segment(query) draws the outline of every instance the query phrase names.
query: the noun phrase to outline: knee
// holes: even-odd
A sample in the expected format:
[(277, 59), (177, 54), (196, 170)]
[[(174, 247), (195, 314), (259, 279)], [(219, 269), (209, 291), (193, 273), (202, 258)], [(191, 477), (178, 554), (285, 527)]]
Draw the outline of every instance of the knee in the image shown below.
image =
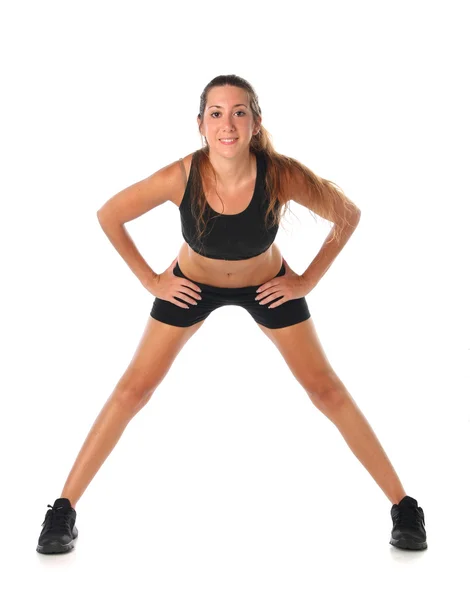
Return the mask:
[(119, 382), (114, 393), (114, 401), (127, 412), (134, 413), (139, 411), (149, 400), (154, 390), (147, 390), (137, 383), (127, 382)]
[(315, 405), (322, 410), (326, 411), (330, 411), (343, 405), (348, 397), (348, 393), (344, 385), (334, 371), (326, 371), (316, 374), (309, 383), (307, 390), (306, 390), (310, 398)]

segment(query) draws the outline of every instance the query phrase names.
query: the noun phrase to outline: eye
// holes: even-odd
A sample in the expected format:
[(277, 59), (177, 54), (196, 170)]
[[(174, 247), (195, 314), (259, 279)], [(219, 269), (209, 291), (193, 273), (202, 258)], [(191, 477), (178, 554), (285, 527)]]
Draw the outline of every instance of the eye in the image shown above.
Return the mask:
[[(235, 113), (235, 114), (240, 113), (242, 113), (244, 116), (246, 113), (244, 111), (240, 110)], [(220, 112), (218, 111), (213, 111), (215, 112), (211, 113), (211, 117), (215, 114), (220, 114)]]

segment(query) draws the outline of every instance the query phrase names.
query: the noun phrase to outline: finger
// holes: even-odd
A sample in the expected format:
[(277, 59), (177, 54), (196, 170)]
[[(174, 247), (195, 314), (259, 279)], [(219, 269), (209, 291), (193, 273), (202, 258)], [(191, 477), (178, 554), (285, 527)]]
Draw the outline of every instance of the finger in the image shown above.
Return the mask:
[(269, 290), (266, 290), (255, 296), (255, 300), (261, 300), (261, 299), (266, 297), (269, 292), (267, 291)]
[(196, 299), (189, 294), (182, 292), (178, 297), (185, 301), (195, 305), (197, 304), (197, 299)]
[(278, 296), (274, 297), (274, 292), (270, 292), (263, 295), (262, 293), (258, 298), (260, 304), (264, 304), (271, 301), (278, 298), (276, 297)]
[(283, 293), (279, 291), (271, 294), (264, 299), (264, 300), (260, 302), (260, 304), (264, 304), (275, 301), (275, 300), (279, 300), (279, 298), (282, 298), (284, 294)]
[(256, 292), (257, 293), (268, 291), (272, 291), (273, 286), (277, 286), (279, 282), (277, 277), (274, 279), (267, 282), (266, 282), (257, 289)]
[(268, 308), (276, 307), (286, 302), (287, 300), (287, 299), (284, 293), (279, 298), (279, 295), (275, 300)]
[(277, 282), (274, 282), (270, 287), (266, 288), (254, 298), (259, 300), (259, 299), (267, 297), (272, 294), (278, 292), (282, 289)]
[(187, 305), (180, 302), (175, 299), (175, 301), (173, 303), (178, 306), (182, 308), (188, 309), (191, 308)]
[(192, 282), (186, 279), (184, 279), (182, 283), (182, 285), (184, 285), (196, 291), (200, 292), (202, 291), (199, 286)]

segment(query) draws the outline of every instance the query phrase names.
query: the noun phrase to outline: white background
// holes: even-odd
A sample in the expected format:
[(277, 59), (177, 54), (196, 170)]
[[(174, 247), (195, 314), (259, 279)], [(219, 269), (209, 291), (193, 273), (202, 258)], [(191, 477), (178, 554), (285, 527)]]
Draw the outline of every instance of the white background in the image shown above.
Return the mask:
[[(8, 598), (48, 598), (53, 590), (70, 598), (123, 597), (220, 600), (417, 597), (430, 594), (468, 599), (469, 585), (463, 574), (468, 562), (469, 350), (469, 167), (468, 18), (464, 17), (465, 2), (243, 2), (11, 2), (2, 4), (0, 32), (2, 61), (1, 128), (1, 215), (2, 491), (1, 584)], [(335, 426), (314, 407), (278, 352), (243, 309), (229, 306), (215, 311), (183, 349), (152, 398), (131, 423), (77, 505), (79, 538), (73, 553), (46, 557), (34, 551), (48, 503), (52, 505), (96, 416), (131, 360), (147, 321), (153, 300), (112, 246), (98, 223), (96, 211), (115, 193), (201, 146), (196, 120), (202, 89), (214, 76), (233, 73), (249, 80), (258, 94), (264, 121), (277, 151), (301, 161), (319, 175), (335, 181), (362, 210), (361, 223), (325, 276), (306, 298), (327, 357), (376, 432), (407, 491), (424, 508), (429, 548), (424, 552), (399, 551), (389, 544), (391, 503), (349, 449)], [(178, 209), (169, 202), (125, 226), (142, 254), (156, 273), (168, 268), (183, 241)], [(293, 202), (276, 240), (293, 271), (303, 273), (320, 249), (330, 226)]]

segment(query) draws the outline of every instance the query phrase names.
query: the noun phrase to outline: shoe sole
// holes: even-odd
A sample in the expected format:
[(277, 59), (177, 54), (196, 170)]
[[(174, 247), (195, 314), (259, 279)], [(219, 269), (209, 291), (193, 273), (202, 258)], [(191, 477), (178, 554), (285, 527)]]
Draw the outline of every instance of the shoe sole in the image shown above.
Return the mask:
[(52, 543), (46, 546), (37, 545), (36, 551), (43, 554), (48, 554), (65, 553), (71, 551), (74, 547), (73, 541), (68, 544), (64, 545), (58, 543), (52, 544)]
[(65, 545), (58, 542), (52, 542), (46, 545), (42, 545), (38, 544), (36, 549), (38, 553), (47, 554), (52, 554), (65, 553), (69, 552), (75, 548), (74, 543), (78, 536), (77, 534), (72, 540), (72, 541)]
[(411, 539), (402, 538), (398, 539), (390, 538), (390, 544), (398, 548), (402, 549), (419, 550), (423, 550), (427, 548), (427, 542), (425, 541), (421, 542)]

